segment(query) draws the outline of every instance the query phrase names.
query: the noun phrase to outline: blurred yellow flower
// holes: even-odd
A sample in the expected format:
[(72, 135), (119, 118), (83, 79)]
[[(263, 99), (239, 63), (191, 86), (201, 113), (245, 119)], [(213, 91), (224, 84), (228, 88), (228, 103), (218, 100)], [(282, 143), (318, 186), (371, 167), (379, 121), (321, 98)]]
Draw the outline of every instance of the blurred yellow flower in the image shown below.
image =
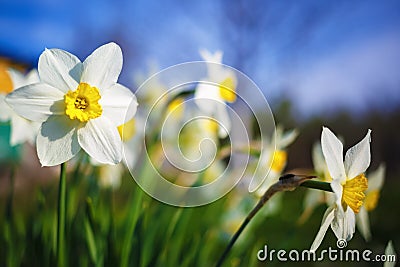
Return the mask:
[(22, 117), (21, 117), (9, 107), (9, 105), (5, 103), (5, 98), (8, 93), (18, 89), (23, 86), (34, 83), (39, 81), (39, 77), (36, 69), (31, 70), (30, 72), (25, 75), (21, 72), (17, 70), (13, 69), (8, 69), (6, 73), (10, 80), (11, 89), (6, 86), (3, 82), (2, 86), (3, 85), (7, 87), (0, 88), (0, 121), (10, 121), (11, 128), (11, 132), (10, 145), (12, 146), (26, 142), (27, 142), (33, 145), (37, 135), (40, 125), (39, 123), (33, 122)]
[(360, 208), (359, 212), (356, 216), (356, 220), (357, 226), (360, 232), (366, 241), (369, 241), (371, 238), (371, 234), (369, 217), (368, 213), (375, 209), (377, 206), (380, 194), (380, 191), (382, 187), (384, 182), (385, 172), (385, 167), (382, 163), (378, 169), (368, 175), (369, 179), (368, 180), (368, 188), (365, 193), (364, 205)]
[[(256, 190), (256, 195), (260, 197), (267, 191), (270, 186), (277, 182), (282, 172), (286, 166), (287, 162), (287, 153), (285, 150), (296, 138), (298, 134), (297, 130), (292, 130), (284, 132), (282, 126), (278, 125), (276, 129), (275, 137), (270, 143), (266, 144), (262, 151), (259, 161), (261, 164), (270, 166), (270, 169), (264, 181), (258, 190)], [(266, 175), (259, 173), (255, 175)]]
[(216, 119), (220, 123), (219, 130), (219, 136), (224, 139), (229, 133), (231, 126), (230, 118), (229, 117), (226, 106), (226, 102), (232, 103), (232, 102), (236, 101), (236, 94), (237, 78), (233, 71), (222, 64), (222, 58), (223, 54), (222, 51), (218, 51), (213, 54), (206, 50), (201, 50), (200, 53), (202, 57), (208, 64), (208, 77), (203, 81), (198, 84), (195, 90), (195, 97), (196, 103), (200, 110)]

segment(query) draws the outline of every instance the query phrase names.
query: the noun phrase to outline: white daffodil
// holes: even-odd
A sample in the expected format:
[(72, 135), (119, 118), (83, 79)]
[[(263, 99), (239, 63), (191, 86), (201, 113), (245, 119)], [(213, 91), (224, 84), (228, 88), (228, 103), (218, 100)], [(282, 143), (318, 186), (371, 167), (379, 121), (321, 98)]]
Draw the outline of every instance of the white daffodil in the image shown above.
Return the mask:
[[(256, 192), (256, 196), (260, 197), (264, 194), (269, 187), (278, 181), (280, 176), (286, 165), (287, 161), (287, 152), (284, 150), (297, 138), (298, 134), (297, 130), (291, 130), (284, 133), (282, 126), (277, 126), (276, 133), (273, 141), (267, 144), (263, 149), (262, 157), (259, 160), (261, 165), (266, 165), (270, 166), (270, 170), (262, 185), (260, 187)], [(263, 175), (261, 174), (255, 174), (258, 175)]]
[(365, 196), (364, 205), (360, 208), (360, 212), (356, 215), (356, 223), (358, 228), (366, 241), (369, 241), (371, 237), (370, 225), (368, 212), (369, 212), (375, 209), (378, 203), (380, 192), (384, 182), (385, 171), (385, 167), (382, 163), (378, 169), (368, 175), (368, 188), (365, 192)]
[(122, 160), (122, 142), (116, 127), (131, 119), (136, 111), (137, 105), (136, 98), (129, 89), (117, 83), (118, 77), (122, 68), (122, 53), (120, 47), (114, 43), (109, 43), (98, 48), (82, 63), (77, 57), (65, 51), (58, 49), (46, 49), (39, 58), (38, 69), (41, 82), (22, 87), (7, 96), (6, 101), (19, 115), (33, 121), (43, 122), (36, 141), (38, 155), (42, 166), (53, 166), (67, 161), (73, 157), (83, 148), (90, 156), (103, 163), (116, 164)]
[(237, 97), (235, 92), (237, 84), (237, 79), (233, 71), (222, 65), (221, 66), (223, 53), (222, 51), (218, 51), (213, 54), (205, 50), (201, 50), (200, 53), (202, 57), (205, 61), (209, 62), (207, 71), (209, 76), (205, 78), (204, 82), (198, 84), (195, 91), (195, 98), (197, 106), (207, 115), (214, 117), (223, 126), (219, 128), (219, 136), (224, 139), (228, 134), (231, 128), (231, 124), (226, 105), (226, 103), (230, 103), (235, 102)]
[(318, 249), (329, 226), (331, 227), (337, 238), (349, 241), (352, 237), (355, 230), (355, 213), (359, 212), (365, 197), (364, 191), (366, 191), (368, 187), (367, 179), (364, 174), (370, 163), (370, 136), (371, 130), (369, 130), (363, 140), (348, 150), (343, 161), (343, 145), (339, 139), (327, 128), (323, 127), (321, 139), (321, 144), (324, 157), (332, 180), (331, 185), (335, 198), (335, 202), (327, 209), (322, 220), (321, 227), (311, 247), (311, 251)]
[(13, 69), (9, 69), (6, 74), (9, 76), (12, 85), (11, 88), (0, 88), (0, 121), (10, 121), (11, 128), (11, 132), (10, 145), (13, 146), (27, 142), (33, 144), (40, 126), (40, 124), (28, 120), (20, 116), (16, 113), (5, 103), (5, 99), (7, 94), (12, 92), (23, 86), (30, 84), (35, 83), (39, 81), (39, 77), (36, 69), (32, 70), (26, 75), (18, 71)]

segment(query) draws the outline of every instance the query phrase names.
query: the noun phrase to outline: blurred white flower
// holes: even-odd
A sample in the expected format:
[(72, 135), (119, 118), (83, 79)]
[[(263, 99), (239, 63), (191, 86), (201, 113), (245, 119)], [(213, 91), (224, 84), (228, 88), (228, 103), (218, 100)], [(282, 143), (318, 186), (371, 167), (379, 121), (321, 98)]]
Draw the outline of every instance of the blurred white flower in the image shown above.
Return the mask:
[(360, 212), (356, 215), (356, 222), (357, 226), (365, 240), (368, 241), (371, 239), (371, 234), (369, 218), (368, 212), (369, 212), (375, 209), (378, 203), (380, 192), (384, 182), (385, 172), (385, 167), (382, 163), (378, 169), (368, 175), (368, 188), (365, 192), (365, 196), (364, 205), (360, 208)]
[(120, 47), (114, 43), (109, 43), (98, 48), (82, 63), (77, 57), (65, 51), (58, 49), (47, 49), (40, 55), (38, 69), (41, 82), (22, 87), (7, 96), (6, 101), (18, 114), (30, 120), (42, 122), (37, 139), (37, 151), (42, 166), (53, 166), (67, 161), (73, 157), (83, 148), (90, 156), (103, 163), (116, 164), (122, 160), (122, 142), (116, 127), (131, 119), (136, 111), (137, 105), (136, 98), (129, 89), (117, 83), (118, 77), (122, 68), (122, 53)]
[[(383, 266), (386, 267), (392, 267), (396, 266), (397, 258), (397, 256), (394, 248), (393, 243), (392, 241), (389, 241), (385, 249), (385, 253), (386, 257), (387, 260), (385, 261)], [(390, 256), (390, 261), (389, 259)]]
[(184, 98), (179, 97), (166, 104), (166, 109), (162, 114), (164, 118), (161, 131), (162, 131), (163, 139), (168, 141), (175, 145), (174, 143), (178, 137), (180, 133), (180, 129), (179, 128), (183, 122), (185, 110)]
[(141, 106), (141, 109), (150, 109), (158, 101), (163, 102), (159, 104), (164, 104), (169, 99), (166, 97), (162, 97), (167, 91), (167, 87), (158, 80), (157, 76), (152, 76), (160, 71), (158, 65), (154, 62), (149, 62), (149, 69), (146, 74), (138, 72), (134, 74), (134, 80), (135, 84), (139, 87), (146, 82), (145, 90), (139, 90), (135, 93)]
[(122, 125), (118, 126), (118, 131), (123, 142), (123, 153), (124, 157), (122, 162), (127, 166), (134, 166), (138, 159), (141, 152), (142, 145), (141, 142), (143, 142), (145, 131), (144, 133), (145, 120), (140, 116), (136, 116), (130, 120)]
[(364, 174), (370, 163), (370, 136), (371, 130), (369, 130), (363, 140), (348, 150), (343, 161), (343, 145), (339, 139), (327, 128), (323, 127), (321, 138), (321, 144), (324, 157), (332, 180), (331, 185), (335, 198), (335, 202), (327, 209), (322, 220), (321, 227), (311, 247), (310, 251), (315, 251), (321, 243), (329, 226), (331, 227), (337, 238), (349, 241), (352, 237), (355, 230), (355, 213), (359, 212), (365, 197), (364, 191), (368, 189), (368, 181)]
[(207, 118), (199, 115), (199, 111), (196, 107), (188, 105), (186, 106), (182, 105), (183, 99), (178, 98), (168, 106), (168, 118), (163, 125), (162, 134), (164, 135), (163, 140), (163, 147), (169, 159), (183, 169), (192, 171), (206, 169), (215, 160), (218, 147), (218, 123), (211, 118)]
[[(297, 129), (294, 129), (283, 133), (283, 127), (278, 125), (276, 131), (274, 138), (271, 142), (266, 144), (263, 149), (261, 156), (259, 160), (260, 164), (270, 166), (270, 170), (261, 186), (257, 189), (256, 194), (259, 198), (263, 195), (269, 187), (278, 181), (287, 163), (287, 152), (284, 150), (294, 141), (298, 135)], [(262, 174), (255, 174), (258, 175), (264, 175)]]
[[(300, 217), (299, 222), (302, 223), (307, 220), (309, 216), (315, 207), (320, 204), (327, 203), (329, 207), (334, 203), (335, 199), (334, 195), (329, 192), (318, 190), (311, 189), (306, 191), (306, 195), (304, 201), (304, 212)], [(328, 168), (323, 156), (321, 144), (319, 141), (318, 143), (314, 144), (312, 151), (312, 158), (315, 174), (318, 178), (317, 179), (324, 182), (332, 182), (332, 177), (330, 176)]]
[(123, 174), (125, 170), (125, 168), (123, 164), (120, 163), (115, 165), (103, 164), (99, 166), (99, 175), (98, 173), (99, 181), (99, 185), (104, 188), (109, 188), (116, 189), (120, 187)]
[[(1, 87), (0, 90), (0, 121), (10, 121), (11, 128), (11, 132), (10, 145), (13, 146), (27, 142), (33, 145), (40, 126), (40, 124), (26, 119), (20, 116), (6, 104), (5, 100), (7, 93), (12, 93), (7, 90), (3, 92)], [(26, 85), (35, 83), (39, 81), (38, 73), (36, 69), (31, 70), (30, 72), (25, 75), (22, 73), (14, 69), (9, 69), (8, 72), (12, 85), (12, 91), (18, 90), (21, 87)]]
[(200, 53), (203, 59), (208, 62), (207, 76), (204, 81), (198, 84), (195, 91), (195, 98), (197, 106), (206, 114), (215, 118), (223, 127), (219, 126), (219, 136), (224, 139), (228, 134), (231, 128), (231, 124), (226, 105), (227, 102), (231, 103), (236, 101), (236, 94), (235, 92), (237, 84), (237, 78), (232, 70), (221, 64), (223, 55), (222, 51), (218, 51), (213, 54), (206, 50), (201, 50)]

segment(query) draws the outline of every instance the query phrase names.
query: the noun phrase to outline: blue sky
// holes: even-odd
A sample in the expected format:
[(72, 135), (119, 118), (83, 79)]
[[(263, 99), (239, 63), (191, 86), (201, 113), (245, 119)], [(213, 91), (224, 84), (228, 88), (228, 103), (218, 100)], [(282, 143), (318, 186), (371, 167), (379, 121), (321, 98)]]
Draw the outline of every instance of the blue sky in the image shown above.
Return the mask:
[(213, 51), (220, 49), (224, 51), (224, 62), (244, 72), (258, 84), (271, 102), (285, 95), (293, 100), (295, 107), (301, 114), (309, 115), (329, 112), (344, 108), (356, 112), (367, 112), (371, 107), (386, 109), (400, 104), (400, 1), (216, 1), (157, 1), (102, 0), (98, 1), (58, 0), (40, 0), (36, 1), (2, 0), (0, 4), (0, 23), (2, 30), (0, 37), (0, 54), (28, 62), (35, 66), (38, 58), (44, 48), (61, 48), (76, 54), (83, 59), (98, 46), (109, 41), (115, 41), (120, 44), (124, 52), (125, 65), (121, 77), (122, 82), (133, 88), (133, 72), (145, 72), (149, 62), (155, 62), (162, 68), (187, 61), (200, 60), (198, 49), (205, 48)]

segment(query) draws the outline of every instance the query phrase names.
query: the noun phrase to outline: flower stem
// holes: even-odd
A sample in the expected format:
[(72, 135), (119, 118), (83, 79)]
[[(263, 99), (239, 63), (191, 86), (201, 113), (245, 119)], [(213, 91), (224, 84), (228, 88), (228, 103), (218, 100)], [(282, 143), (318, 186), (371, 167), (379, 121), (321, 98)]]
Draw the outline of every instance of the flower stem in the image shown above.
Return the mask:
[(60, 177), (59, 186), (58, 203), (57, 226), (57, 246), (56, 248), (57, 266), (61, 267), (66, 265), (65, 262), (65, 226), (66, 204), (66, 163), (61, 163)]
[(298, 175), (288, 174), (281, 177), (278, 182), (272, 185), (264, 194), (260, 199), (256, 205), (250, 212), (239, 228), (235, 233), (231, 239), (227, 247), (218, 261), (215, 267), (220, 267), (223, 263), (236, 241), (245, 228), (252, 219), (261, 209), (266, 203), (275, 193), (285, 191), (292, 191), (302, 184), (310, 181), (309, 179), (315, 178), (315, 176), (306, 176)]
[(317, 189), (329, 192), (333, 192), (332, 188), (331, 187), (330, 183), (326, 182), (310, 180), (308, 180), (304, 182), (299, 186), (307, 187), (308, 188)]

